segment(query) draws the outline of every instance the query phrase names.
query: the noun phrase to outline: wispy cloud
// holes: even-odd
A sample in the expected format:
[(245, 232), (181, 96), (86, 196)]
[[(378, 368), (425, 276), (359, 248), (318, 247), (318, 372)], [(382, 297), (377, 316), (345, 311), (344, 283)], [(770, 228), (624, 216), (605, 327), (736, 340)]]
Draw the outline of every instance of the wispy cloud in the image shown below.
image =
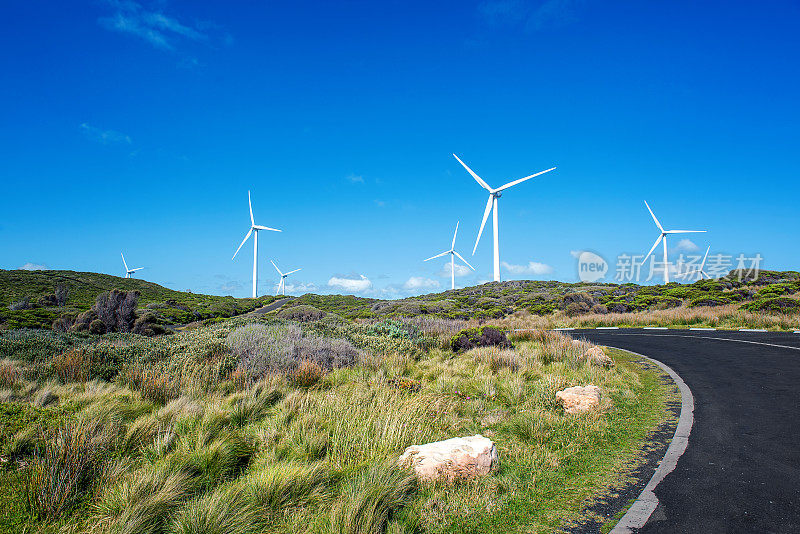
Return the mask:
[(422, 277), (416, 276), (412, 276), (403, 284), (403, 288), (410, 291), (414, 291), (422, 289), (435, 289), (440, 287), (439, 281), (433, 279)]
[(366, 182), (365, 181), (362, 175), (358, 175), (351, 173), (346, 178), (346, 180), (353, 184), (363, 184)]
[(500, 263), (504, 269), (513, 274), (522, 275), (520, 274), (541, 275), (548, 274), (553, 272), (553, 268), (546, 264), (532, 261), (525, 265), (520, 265), (510, 264), (504, 261)]
[(85, 123), (81, 123), (79, 127), (86, 137), (91, 140), (105, 145), (120, 144), (132, 144), (132, 139), (126, 134), (113, 130), (105, 130)]
[(685, 238), (680, 240), (676, 247), (677, 250), (682, 251), (689, 252), (693, 252), (699, 250), (699, 248), (694, 242), (687, 238)]
[(165, 50), (175, 50), (174, 42), (181, 39), (196, 41), (203, 41), (208, 40), (208, 35), (202, 31), (197, 25), (191, 26), (155, 10), (151, 10), (136, 2), (121, 0), (107, 0), (106, 4), (115, 11), (111, 16), (101, 17), (98, 21), (101, 26), (110, 30), (135, 36), (142, 39), (157, 48)]
[[(455, 263), (453, 267), (454, 272), (456, 277), (462, 277), (470, 274), (471, 270), (466, 266)], [(448, 261), (442, 265), (442, 269), (436, 273), (437, 276), (450, 278), (451, 274), (451, 263)]]
[(243, 287), (241, 283), (235, 280), (231, 280), (223, 283), (218, 286), (218, 290), (232, 294), (239, 291)]
[(319, 290), (319, 288), (316, 284), (312, 283), (300, 283), (296, 284), (288, 283), (285, 286), (287, 295), (289, 293), (302, 294), (315, 292)]
[(30, 262), (27, 262), (18, 269), (33, 271), (34, 270), (47, 270), (47, 266), (42, 264), (38, 264)]
[(365, 275), (334, 275), (329, 279), (328, 284), (329, 287), (355, 293), (362, 293), (372, 288), (372, 283)]

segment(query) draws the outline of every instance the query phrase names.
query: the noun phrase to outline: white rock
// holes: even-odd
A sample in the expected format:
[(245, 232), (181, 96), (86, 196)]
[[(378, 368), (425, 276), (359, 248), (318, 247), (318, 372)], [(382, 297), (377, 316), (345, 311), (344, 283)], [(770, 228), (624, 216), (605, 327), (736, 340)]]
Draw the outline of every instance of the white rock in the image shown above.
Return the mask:
[(610, 367), (614, 365), (612, 360), (599, 346), (594, 346), (585, 352), (584, 356), (588, 362), (594, 365), (605, 367)]
[(601, 396), (600, 389), (596, 386), (590, 384), (586, 386), (576, 386), (565, 389), (556, 393), (556, 398), (564, 407), (566, 413), (573, 414), (586, 412), (600, 405)]
[(420, 445), (413, 445), (407, 448), (398, 460), (399, 465), (413, 468), (419, 480), (430, 481), (442, 479), (448, 481), (486, 475), (499, 467), (499, 455), (494, 443), (489, 439), (479, 434), (473, 436), (456, 438)]

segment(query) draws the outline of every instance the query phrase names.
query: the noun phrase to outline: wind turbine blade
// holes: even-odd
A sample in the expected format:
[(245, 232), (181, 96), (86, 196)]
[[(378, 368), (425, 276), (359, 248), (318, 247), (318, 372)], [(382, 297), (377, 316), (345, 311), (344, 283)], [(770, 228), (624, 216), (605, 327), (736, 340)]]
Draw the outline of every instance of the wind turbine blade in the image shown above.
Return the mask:
[(446, 255), (450, 253), (450, 251), (444, 251), (446, 252), (441, 253), (427, 259), (423, 260), (424, 261), (429, 261)]
[(669, 230), (671, 231), (666, 231), (663, 233), (669, 234), (690, 233), (704, 233), (708, 231), (703, 230), (702, 231), (698, 230)]
[(280, 294), (280, 291), (282, 286), (284, 282), (284, 280), (285, 279), (281, 278), (278, 285), (277, 284), (276, 292), (276, 296)]
[(710, 246), (709, 245), (703, 259), (699, 268), (700, 272), (702, 273), (708, 254), (710, 250)]
[(232, 260), (235, 259), (235, 258), (239, 251), (250, 236), (253, 231), (252, 227), (247, 233), (243, 240), (237, 249), (232, 258)]
[(125, 267), (126, 271), (128, 271), (128, 267), (124, 257), (124, 255), (121, 251), (122, 260)]
[(254, 220), (252, 208), (251, 195), (249, 190), (248, 193), (248, 198), (250, 214), (251, 221), (251, 225), (255, 226), (254, 225)]
[(502, 186), (496, 189), (496, 191), (501, 191), (530, 179), (556, 169), (556, 167), (553, 167), (544, 171), (513, 181)]
[(277, 266), (273, 260), (270, 260), (270, 261), (280, 275), (283, 276), (283, 274)]
[(649, 257), (653, 252), (659, 244), (663, 238), (663, 234), (661, 234), (657, 239), (652, 247), (648, 253), (642, 261), (643, 264)]
[(254, 228), (258, 230), (266, 230), (278, 232), (282, 232), (282, 230), (272, 228), (258, 225), (253, 225), (253, 229)]
[(464, 259), (457, 251), (453, 251), (454, 254), (469, 267), (474, 271), (476, 269)]
[(473, 171), (457, 156), (454, 153), (453, 155), (459, 162), (473, 177), (480, 185), (488, 191), (492, 191), (491, 187)]
[(655, 223), (659, 229), (663, 232), (664, 232), (664, 230), (662, 226), (654, 214), (648, 203), (644, 201)]
[(285, 277), (289, 275), (299, 271), (303, 269), (301, 268), (299, 268), (292, 271), (288, 272), (283, 275)]
[(131, 269), (130, 272), (133, 272), (144, 269), (144, 267), (140, 267), (140, 268)]
[(487, 220), (492, 208), (494, 196), (490, 194), (488, 200), (483, 217), (481, 225), (476, 241), (473, 251), (473, 255), (474, 255), (481, 236)]
[(457, 226), (456, 224), (455, 231), (453, 237), (451, 248), (452, 249), (454, 249), (458, 228), (460, 221), (457, 221)]

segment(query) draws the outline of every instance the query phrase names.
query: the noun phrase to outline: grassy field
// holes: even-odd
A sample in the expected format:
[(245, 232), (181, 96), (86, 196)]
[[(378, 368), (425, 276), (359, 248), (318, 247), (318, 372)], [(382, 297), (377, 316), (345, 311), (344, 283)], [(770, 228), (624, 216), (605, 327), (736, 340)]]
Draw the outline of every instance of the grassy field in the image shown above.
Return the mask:
[[(330, 315), (304, 323), (272, 319), (237, 318), (164, 337), (149, 338), (127, 333), (92, 336), (25, 330), (0, 332), (0, 445), (3, 451), (0, 466), (0, 532), (350, 532), (550, 532), (578, 517), (595, 494), (624, 475), (622, 470), (665, 415), (666, 388), (655, 371), (642, 369), (625, 354), (609, 351), (616, 364), (610, 368), (593, 365), (583, 357), (589, 346), (556, 333), (534, 332), (512, 337), (514, 348), (481, 347), (454, 354), (448, 341), (463, 323), (430, 318), (357, 324)], [(407, 445), (479, 433), (495, 440), (501, 455), (501, 470), (484, 478), (447, 484), (421, 484), (395, 462)], [(556, 390), (590, 382), (603, 388), (602, 409), (588, 415), (568, 417), (554, 399)]]

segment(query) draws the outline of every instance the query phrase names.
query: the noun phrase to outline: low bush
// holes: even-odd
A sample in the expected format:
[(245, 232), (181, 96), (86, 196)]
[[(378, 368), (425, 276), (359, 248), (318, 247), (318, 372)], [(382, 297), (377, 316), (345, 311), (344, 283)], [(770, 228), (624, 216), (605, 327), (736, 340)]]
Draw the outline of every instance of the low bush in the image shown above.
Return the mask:
[(291, 377), (293, 384), (299, 387), (310, 387), (316, 384), (321, 378), (323, 374), (323, 368), (318, 364), (309, 360), (302, 360), (292, 374)]
[(495, 346), (505, 348), (509, 348), (512, 346), (505, 333), (496, 327), (488, 326), (463, 329), (452, 337), (450, 343), (450, 348), (455, 352), (462, 352), (476, 347)]
[(800, 309), (800, 300), (788, 297), (775, 297), (773, 298), (766, 298), (757, 300), (743, 305), (742, 309), (753, 312), (757, 312), (780, 313), (784, 314), (797, 313)]
[(567, 304), (564, 310), (566, 315), (569, 317), (574, 317), (585, 314), (590, 312), (590, 307), (588, 303), (581, 301), (571, 302)]
[(307, 305), (300, 305), (282, 309), (276, 316), (282, 319), (305, 322), (315, 321), (323, 318), (327, 313), (313, 306)]
[(695, 298), (691, 300), (689, 306), (692, 307), (696, 307), (719, 306), (729, 304), (731, 303), (730, 299), (722, 296), (710, 295)]

